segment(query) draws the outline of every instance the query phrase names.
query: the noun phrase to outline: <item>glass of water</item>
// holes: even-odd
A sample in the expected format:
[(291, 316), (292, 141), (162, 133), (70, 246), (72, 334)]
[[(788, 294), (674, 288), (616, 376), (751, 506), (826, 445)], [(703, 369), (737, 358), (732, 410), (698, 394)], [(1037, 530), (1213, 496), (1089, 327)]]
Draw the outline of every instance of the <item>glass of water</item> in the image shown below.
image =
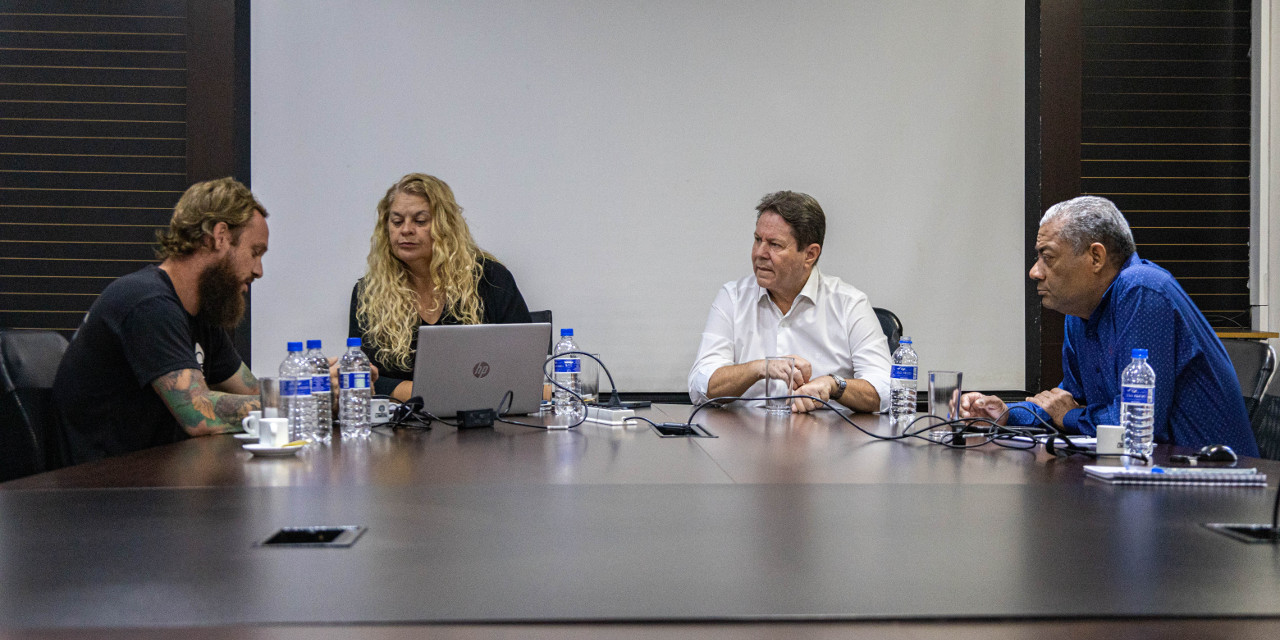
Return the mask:
[(765, 407), (768, 412), (777, 414), (790, 413), (791, 409), (791, 402), (786, 396), (791, 395), (791, 383), (795, 366), (794, 359), (790, 357), (766, 357), (765, 393), (766, 397)]
[[(942, 424), (959, 418), (958, 408), (959, 398), (962, 392), (962, 372), (956, 371), (929, 371), (929, 409), (933, 424)], [(960, 427), (950, 426), (944, 431), (955, 431)]]

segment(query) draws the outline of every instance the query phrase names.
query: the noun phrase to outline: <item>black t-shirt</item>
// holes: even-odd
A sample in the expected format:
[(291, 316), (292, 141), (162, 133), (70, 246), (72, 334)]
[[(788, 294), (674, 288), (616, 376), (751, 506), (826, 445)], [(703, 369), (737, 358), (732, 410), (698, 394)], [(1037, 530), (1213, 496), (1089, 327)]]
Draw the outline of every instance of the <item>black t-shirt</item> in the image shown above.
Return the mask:
[(68, 425), (72, 459), (78, 463), (181, 440), (189, 437), (150, 384), (160, 376), (180, 369), (201, 369), (208, 385), (226, 381), (238, 371), (242, 362), (224, 329), (201, 322), (186, 312), (167, 274), (153, 264), (112, 282), (95, 301), (67, 349), (56, 375), (53, 392)]
[[(500, 263), (481, 258), (482, 277), (478, 285), (478, 294), (483, 304), (482, 324), (528, 323), (532, 321), (526, 304), (510, 271)], [(399, 383), (412, 379), (416, 348), (417, 332), (415, 326), (411, 338), (413, 351), (408, 368), (391, 367), (376, 357), (376, 346), (367, 335), (365, 328), (359, 324), (357, 317), (358, 294), (362, 284), (362, 279), (353, 288), (349, 313), (349, 336), (362, 338), (364, 352), (379, 371), (379, 378), (374, 384), (374, 392), (381, 395), (389, 395)], [(435, 324), (456, 325), (461, 323), (450, 310), (446, 310)], [(425, 320), (419, 319), (420, 324), (429, 324)]]

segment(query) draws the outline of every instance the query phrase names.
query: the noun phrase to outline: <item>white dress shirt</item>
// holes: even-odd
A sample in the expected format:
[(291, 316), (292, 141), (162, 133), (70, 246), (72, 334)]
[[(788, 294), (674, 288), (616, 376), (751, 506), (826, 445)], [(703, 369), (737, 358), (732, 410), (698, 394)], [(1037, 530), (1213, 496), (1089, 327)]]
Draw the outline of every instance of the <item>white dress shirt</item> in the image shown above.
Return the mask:
[[(688, 376), (690, 399), (696, 403), (705, 402), (710, 377), (719, 368), (772, 356), (798, 355), (812, 363), (812, 378), (832, 373), (848, 379), (865, 379), (880, 395), (880, 412), (889, 407), (890, 361), (887, 339), (866, 295), (858, 289), (834, 276), (822, 276), (816, 265), (786, 315), (782, 312), (752, 275), (723, 285), (712, 305), (703, 333), (697, 357)], [(765, 383), (761, 379), (742, 394), (747, 397), (763, 397)]]

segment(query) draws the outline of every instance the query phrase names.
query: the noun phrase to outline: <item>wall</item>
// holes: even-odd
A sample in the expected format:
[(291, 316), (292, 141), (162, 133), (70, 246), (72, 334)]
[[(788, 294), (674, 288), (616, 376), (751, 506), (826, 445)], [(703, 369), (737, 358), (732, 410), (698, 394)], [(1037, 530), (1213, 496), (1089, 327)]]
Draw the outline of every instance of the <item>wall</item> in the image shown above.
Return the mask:
[(921, 368), (963, 369), (972, 388), (1020, 388), (1023, 383), (1023, 3), (1016, 1), (824, 2), (258, 2), (252, 4), (252, 186), (273, 215), (265, 279), (253, 286), (254, 372), (274, 370), (287, 339), (322, 338), (331, 354), (345, 335), (350, 287), (363, 272), (376, 201), (395, 180), (411, 170), (432, 173), (451, 183), (478, 241), (512, 269), (531, 308), (552, 308), (558, 327), (573, 326), (583, 347), (601, 352), (624, 391), (682, 391), (710, 302), (720, 284), (747, 274), (755, 203), (766, 192), (787, 188), (814, 194), (828, 214), (828, 235), (820, 267), (863, 288), (874, 304), (897, 311), (921, 354)]

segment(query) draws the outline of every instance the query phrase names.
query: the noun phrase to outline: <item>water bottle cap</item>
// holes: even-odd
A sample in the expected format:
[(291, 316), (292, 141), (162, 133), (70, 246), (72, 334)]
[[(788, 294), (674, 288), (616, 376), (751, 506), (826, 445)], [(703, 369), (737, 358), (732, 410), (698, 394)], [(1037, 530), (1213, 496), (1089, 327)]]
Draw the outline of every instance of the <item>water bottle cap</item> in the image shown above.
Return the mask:
[(560, 335), (563, 337), (568, 336), (573, 336), (573, 328), (562, 328), (560, 331)]
[(348, 337), (346, 343), (346, 347), (362, 347), (362, 339), (359, 337)]
[(287, 343), (287, 351), (292, 352), (303, 351), (303, 343), (299, 341), (291, 341)]
[(1133, 348), (1131, 354), (1131, 358), (1140, 358), (1144, 359), (1148, 358), (1148, 350), (1144, 348)]
[(902, 336), (899, 341), (900, 344), (912, 344), (912, 339), (908, 336)]
[(316, 340), (307, 340), (306, 345), (307, 349), (321, 349), (321, 340)]

